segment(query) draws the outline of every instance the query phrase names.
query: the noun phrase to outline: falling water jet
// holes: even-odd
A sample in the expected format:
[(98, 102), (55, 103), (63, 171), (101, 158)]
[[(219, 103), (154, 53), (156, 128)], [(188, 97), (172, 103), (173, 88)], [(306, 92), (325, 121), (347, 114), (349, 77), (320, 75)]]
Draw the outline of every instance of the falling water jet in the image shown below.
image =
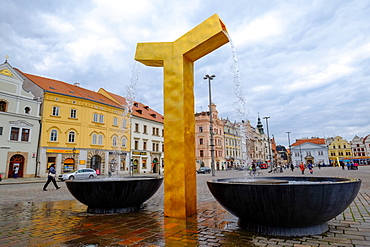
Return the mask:
[[(127, 114), (129, 122), (130, 134), (131, 137), (131, 127), (132, 129), (131, 123), (132, 111), (135, 99), (137, 86), (138, 84), (141, 73), (141, 70), (143, 66), (142, 64), (136, 61), (135, 61), (133, 66), (131, 79), (130, 84), (126, 86), (126, 94), (127, 92), (126, 99), (126, 105), (123, 105), (125, 112), (124, 114)], [(128, 161), (130, 162), (129, 171), (130, 176), (133, 176), (133, 165), (131, 159), (131, 141), (129, 147), (130, 147)]]
[(243, 89), (238, 60), (237, 57), (236, 49), (232, 40), (229, 34), (227, 34), (229, 40), (230, 46), (232, 53), (232, 63), (230, 66), (230, 70), (234, 77), (234, 95), (236, 96), (235, 109), (237, 116), (239, 119), (240, 123), (238, 126), (240, 134), (242, 137), (241, 142), (242, 160), (243, 164), (239, 164), (243, 166), (249, 164), (249, 159), (246, 146), (247, 131), (244, 121), (247, 121), (248, 115), (246, 109), (246, 100), (243, 94)]

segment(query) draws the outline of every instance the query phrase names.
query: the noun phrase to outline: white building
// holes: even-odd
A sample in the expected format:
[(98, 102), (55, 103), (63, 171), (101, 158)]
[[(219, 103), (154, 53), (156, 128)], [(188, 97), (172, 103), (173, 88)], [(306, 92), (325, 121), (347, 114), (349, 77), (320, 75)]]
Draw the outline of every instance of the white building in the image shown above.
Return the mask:
[(18, 166), (19, 172), (18, 177), (34, 177), (37, 170), (37, 158), (39, 138), (40, 122), (40, 101), (32, 93), (28, 92), (23, 89), (23, 79), (14, 68), (6, 61), (0, 67), (0, 158), (0, 172), (4, 178), (9, 178), (13, 177), (14, 168)]
[[(138, 102), (134, 102), (132, 107), (131, 118), (130, 116), (131, 128), (130, 132), (131, 138), (131, 150), (130, 155), (133, 169), (133, 173), (154, 173), (163, 174), (164, 168), (164, 117), (160, 114), (152, 109), (150, 107)], [(127, 105), (126, 99), (124, 97), (105, 91), (113, 99), (121, 105)]]
[(313, 138), (309, 139), (300, 139), (296, 140), (296, 142), (291, 145), (291, 154), (292, 162), (296, 167), (302, 162), (306, 165), (309, 161), (313, 164), (329, 165), (328, 148), (326, 145), (324, 138)]

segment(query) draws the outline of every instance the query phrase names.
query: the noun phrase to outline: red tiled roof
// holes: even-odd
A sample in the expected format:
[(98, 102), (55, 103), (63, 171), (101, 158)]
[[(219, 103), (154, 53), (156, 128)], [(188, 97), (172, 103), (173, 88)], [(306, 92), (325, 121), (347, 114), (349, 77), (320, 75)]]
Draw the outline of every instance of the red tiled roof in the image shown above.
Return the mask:
[(326, 143), (325, 144), (325, 139), (323, 138), (313, 138), (309, 139), (297, 139), (296, 142), (291, 145), (292, 146), (298, 146), (305, 143), (311, 143), (319, 145), (325, 145)]
[[(138, 102), (134, 102), (134, 104), (132, 110), (132, 114), (135, 116), (141, 117), (146, 119), (162, 123), (164, 122), (164, 117), (160, 114), (152, 109), (148, 106)], [(126, 105), (127, 103), (126, 99), (123, 97), (110, 92), (108, 92), (105, 90), (103, 90), (122, 105)]]
[(101, 94), (81, 87), (60, 81), (39, 76), (29, 74), (25, 73), (16, 68), (15, 69), (27, 78), (46, 91), (49, 92), (66, 95), (79, 98), (82, 98), (100, 103), (116, 107), (122, 108), (122, 106), (114, 101), (108, 98)]

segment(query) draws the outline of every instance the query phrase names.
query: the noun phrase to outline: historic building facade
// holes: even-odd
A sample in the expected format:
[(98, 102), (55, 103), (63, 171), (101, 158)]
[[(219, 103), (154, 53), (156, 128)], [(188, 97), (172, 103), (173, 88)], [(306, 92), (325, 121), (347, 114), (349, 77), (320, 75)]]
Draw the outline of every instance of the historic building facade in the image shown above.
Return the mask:
[(339, 166), (340, 161), (346, 162), (350, 162), (351, 161), (353, 157), (352, 153), (351, 144), (340, 136), (335, 136), (337, 137), (331, 137), (326, 139), (326, 143), (328, 146), (328, 150), (330, 162), (334, 165), (338, 165)]
[(309, 161), (313, 164), (329, 165), (328, 149), (324, 138), (313, 138), (309, 139), (297, 139), (296, 142), (291, 145), (291, 154), (292, 162), (296, 167), (302, 162), (306, 165)]
[(351, 142), (351, 146), (353, 157), (353, 161), (356, 162), (361, 165), (366, 165), (370, 164), (370, 140), (369, 135), (368, 135), (364, 137), (360, 137), (356, 135), (352, 140)]
[(39, 114), (41, 101), (33, 94), (23, 89), (23, 79), (19, 73), (11, 67), (7, 60), (4, 64), (0, 65), (0, 158), (0, 172), (4, 178), (10, 178), (14, 177), (14, 171), (16, 167), (18, 171), (17, 177), (34, 177), (37, 169), (37, 153), (39, 138), (40, 123), (39, 122), (40, 118)]
[(127, 109), (131, 109), (130, 119), (129, 120), (130, 124), (131, 147), (130, 160), (132, 160), (132, 169), (133, 173), (154, 173), (163, 174), (164, 168), (164, 117), (160, 114), (152, 109), (148, 106), (138, 102), (133, 102), (133, 106), (128, 106), (125, 98), (121, 96), (108, 92), (100, 88), (99, 92), (123, 106)]
[(23, 86), (37, 97), (42, 99), (42, 107), (41, 114), (42, 116), (41, 125), (42, 123), (38, 156), (38, 176), (47, 176), (47, 170), (50, 165), (54, 163), (58, 173), (68, 172), (72, 170), (86, 167), (95, 169), (98, 174), (106, 174), (113, 171), (113, 174), (128, 173), (128, 168), (127, 153), (129, 149), (130, 141), (128, 119), (124, 108), (120, 105), (101, 94), (83, 88), (78, 84), (71, 84), (51, 79), (24, 73), (18, 70), (22, 75), (25, 81)]
[(214, 162), (216, 170), (221, 170), (226, 168), (226, 162), (224, 148), (225, 143), (224, 138), (224, 124), (222, 120), (218, 116), (218, 112), (215, 104), (212, 104), (212, 116), (213, 128), (214, 129), (210, 130), (210, 111), (197, 113), (196, 112), (195, 117), (196, 153), (196, 160), (197, 168), (202, 166), (211, 167), (211, 142), (210, 144), (211, 136), (211, 131), (213, 131), (214, 141)]
[(229, 169), (233, 169), (239, 167), (242, 162), (242, 157), (241, 142), (242, 142), (240, 134), (240, 130), (238, 124), (234, 123), (233, 123), (228, 119), (223, 119), (224, 129), (224, 140), (226, 168)]

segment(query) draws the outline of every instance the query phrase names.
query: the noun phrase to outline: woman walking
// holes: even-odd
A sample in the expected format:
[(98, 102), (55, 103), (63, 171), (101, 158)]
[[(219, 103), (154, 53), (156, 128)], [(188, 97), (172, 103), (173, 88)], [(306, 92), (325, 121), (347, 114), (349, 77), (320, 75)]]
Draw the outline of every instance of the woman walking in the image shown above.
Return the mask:
[(58, 186), (55, 179), (56, 175), (55, 164), (51, 164), (49, 169), (48, 178), (48, 179), (43, 188), (43, 191), (47, 191), (47, 186), (48, 186), (50, 182), (54, 182), (53, 183), (57, 190), (61, 188), (61, 187)]

